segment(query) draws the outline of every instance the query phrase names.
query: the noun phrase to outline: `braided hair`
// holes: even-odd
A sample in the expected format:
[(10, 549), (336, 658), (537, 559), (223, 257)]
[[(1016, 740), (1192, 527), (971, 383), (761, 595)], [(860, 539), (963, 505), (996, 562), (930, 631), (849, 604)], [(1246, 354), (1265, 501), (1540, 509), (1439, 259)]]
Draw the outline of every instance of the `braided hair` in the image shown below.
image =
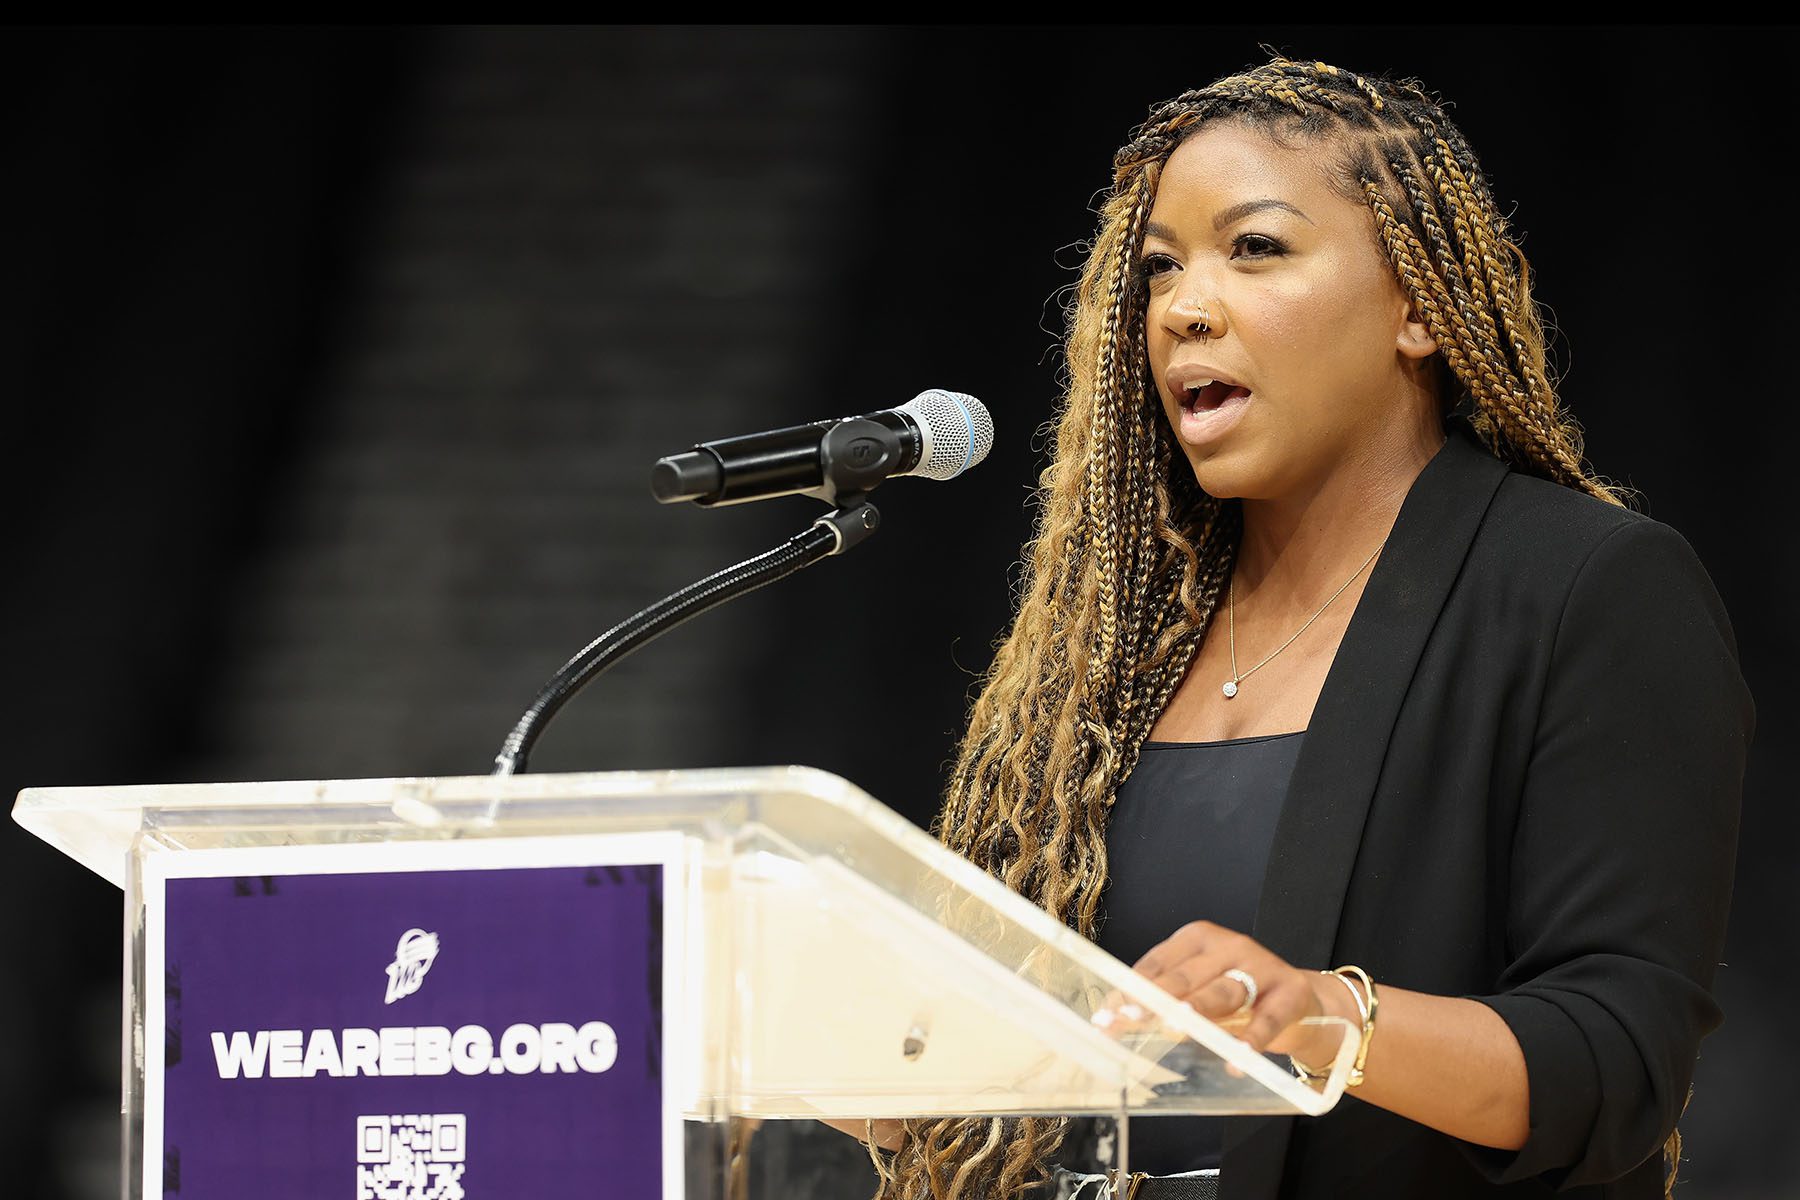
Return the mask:
[[(1241, 535), (1241, 505), (1203, 492), (1163, 417), (1145, 349), (1146, 294), (1134, 271), (1162, 167), (1184, 138), (1212, 119), (1247, 121), (1284, 144), (1293, 136), (1339, 149), (1332, 187), (1370, 211), (1373, 233), (1439, 347), (1434, 366), (1442, 412), (1459, 411), (1493, 452), (1519, 470), (1624, 506), (1628, 494), (1588, 472), (1579, 427), (1559, 406), (1525, 260), (1464, 137), (1422, 85), (1279, 57), (1157, 105), (1114, 158), (1113, 183), (1066, 315), (1066, 389), (1059, 406), (1053, 459), (1039, 476), (1037, 525), (1027, 546), (1016, 617), (982, 679), (934, 830), (941, 841), (1088, 938), (1094, 938), (1107, 871), (1105, 831), (1116, 788), (1131, 774), (1147, 734), (1187, 671), (1221, 599)], [(893, 1158), (871, 1151), (881, 1180), (876, 1200), (1004, 1200), (1031, 1189), (1066, 1136), (1065, 1118), (949, 1118), (907, 1119)], [(1669, 1188), (1681, 1141), (1675, 1132), (1664, 1147)]]

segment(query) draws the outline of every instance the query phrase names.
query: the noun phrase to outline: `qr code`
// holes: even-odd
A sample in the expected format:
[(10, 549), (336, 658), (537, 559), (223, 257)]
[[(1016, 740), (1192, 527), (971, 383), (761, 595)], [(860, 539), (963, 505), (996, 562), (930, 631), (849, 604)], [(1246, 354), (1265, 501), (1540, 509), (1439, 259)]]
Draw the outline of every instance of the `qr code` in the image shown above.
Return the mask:
[(357, 1200), (464, 1200), (462, 1181), (465, 1165), (467, 1122), (466, 1114), (358, 1115), (357, 1120)]

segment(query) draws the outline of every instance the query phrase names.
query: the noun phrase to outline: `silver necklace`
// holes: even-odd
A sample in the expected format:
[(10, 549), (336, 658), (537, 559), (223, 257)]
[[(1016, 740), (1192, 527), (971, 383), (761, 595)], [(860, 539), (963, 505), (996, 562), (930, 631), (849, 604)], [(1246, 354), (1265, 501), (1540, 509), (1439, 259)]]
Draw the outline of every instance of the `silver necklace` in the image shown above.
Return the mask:
[(1386, 543), (1385, 539), (1357, 570), (1296, 633), (1262, 661), (1248, 671), (1239, 673), (1235, 645), (1235, 613), (1234, 590), (1235, 570), (1228, 580), (1228, 616), (1233, 679), (1224, 683), (1222, 690), (1225, 698), (1230, 699), (1237, 695), (1241, 681), (1292, 644), (1369, 565)]

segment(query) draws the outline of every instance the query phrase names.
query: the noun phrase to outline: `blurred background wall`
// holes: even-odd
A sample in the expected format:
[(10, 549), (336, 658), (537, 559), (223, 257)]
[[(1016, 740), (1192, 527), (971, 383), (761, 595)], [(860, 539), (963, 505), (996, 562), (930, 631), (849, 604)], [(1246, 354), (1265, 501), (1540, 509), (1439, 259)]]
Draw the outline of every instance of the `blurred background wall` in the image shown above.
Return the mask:
[[(1727, 1023), (1701, 1047), (1680, 1196), (1774, 1198), (1800, 1189), (1784, 1140), (1796, 1109), (1781, 1071), (1796, 976), (1787, 868), (1795, 844), (1793, 626), (1779, 615), (1800, 581), (1777, 499), (1794, 470), (1792, 384), (1782, 384), (1796, 254), (1785, 179), (1789, 29), (1300, 26), (1243, 27), (13, 31), (5, 40), (4, 507), (0, 796), (30, 785), (481, 773), (534, 687), (591, 636), (660, 596), (799, 530), (819, 509), (801, 497), (717, 511), (658, 507), (647, 493), (649, 463), (698, 440), (892, 406), (933, 385), (979, 395), (1000, 430), (988, 463), (951, 487), (898, 481), (879, 493), (886, 526), (866, 547), (699, 619), (631, 659), (568, 708), (533, 759), (537, 770), (807, 763), (842, 774), (922, 823), (932, 814), (973, 682), (1003, 631), (1056, 391), (1060, 311), (1116, 147), (1154, 102), (1264, 58), (1258, 43), (1354, 69), (1416, 75), (1446, 98), (1509, 209), (1559, 332), (1565, 399), (1587, 427), (1589, 459), (1691, 540), (1727, 601), (1758, 708), (1730, 943), (1717, 984)], [(120, 902), (116, 891), (6, 822), (0, 831), (0, 1153), (19, 1197), (116, 1196)]]

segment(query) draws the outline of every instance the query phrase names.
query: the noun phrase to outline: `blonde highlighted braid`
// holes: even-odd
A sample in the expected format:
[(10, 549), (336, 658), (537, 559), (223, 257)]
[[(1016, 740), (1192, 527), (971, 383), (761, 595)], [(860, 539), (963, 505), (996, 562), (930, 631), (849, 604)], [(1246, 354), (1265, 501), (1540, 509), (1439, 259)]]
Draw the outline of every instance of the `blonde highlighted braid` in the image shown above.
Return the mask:
[[(979, 686), (935, 831), (944, 843), (1091, 939), (1107, 874), (1105, 830), (1116, 787), (1132, 772), (1147, 734), (1185, 673), (1220, 602), (1241, 534), (1240, 505), (1205, 494), (1173, 441), (1150, 377), (1144, 340), (1145, 297), (1134, 273), (1161, 168), (1181, 141), (1210, 119), (1248, 120), (1275, 138), (1325, 139), (1342, 151), (1333, 186), (1371, 212), (1372, 232), (1439, 345), (1438, 380), (1443, 410), (1459, 409), (1493, 451), (1516, 468), (1623, 506), (1627, 494), (1586, 470), (1579, 428), (1559, 406), (1526, 263), (1463, 136), (1420, 85), (1279, 58), (1158, 105), (1114, 158), (1114, 180), (1066, 316), (1066, 379), (1052, 461), (1039, 477), (1038, 510), (1015, 620)], [(1064, 1119), (933, 1118), (904, 1121), (901, 1148), (891, 1157), (871, 1151), (880, 1176), (877, 1200), (997, 1200), (1025, 1194), (1066, 1137)], [(1680, 1135), (1664, 1147), (1670, 1188)]]

